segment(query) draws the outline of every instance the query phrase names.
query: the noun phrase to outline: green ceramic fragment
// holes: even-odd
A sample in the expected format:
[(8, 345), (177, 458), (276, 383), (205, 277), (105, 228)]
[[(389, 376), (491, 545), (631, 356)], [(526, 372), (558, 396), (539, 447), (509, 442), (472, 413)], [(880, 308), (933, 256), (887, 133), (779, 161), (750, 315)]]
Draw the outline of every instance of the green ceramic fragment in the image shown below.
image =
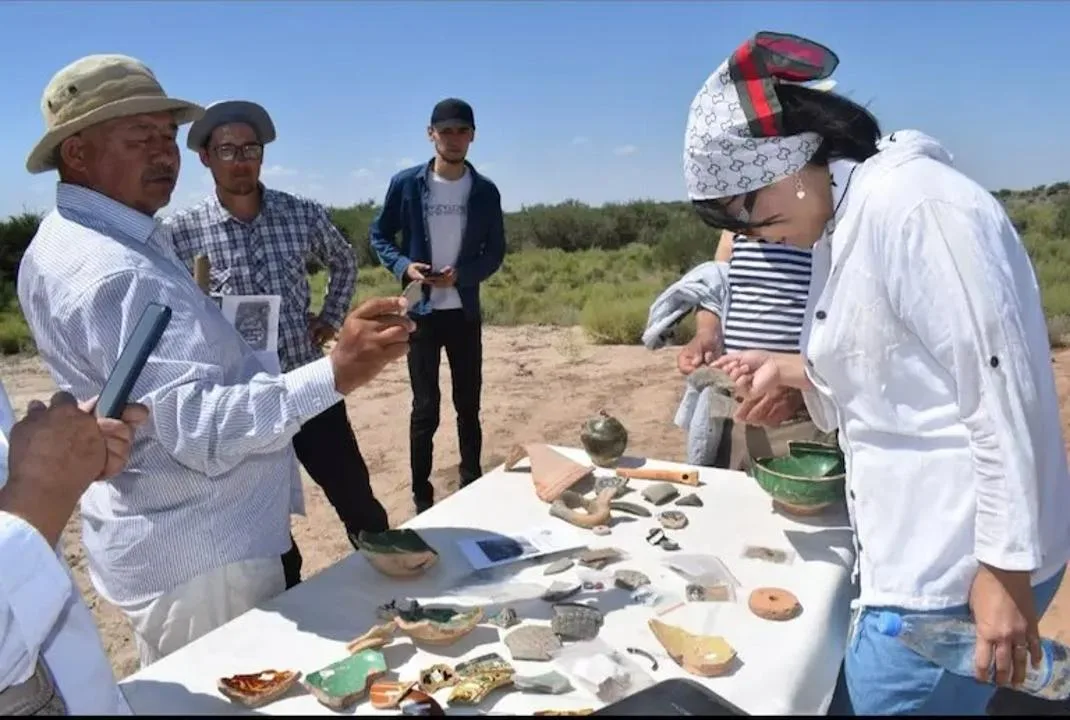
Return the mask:
[(304, 683), (321, 703), (336, 709), (347, 707), (362, 697), (375, 679), (387, 671), (386, 661), (382, 653), (373, 649), (366, 649), (310, 674), (305, 678)]

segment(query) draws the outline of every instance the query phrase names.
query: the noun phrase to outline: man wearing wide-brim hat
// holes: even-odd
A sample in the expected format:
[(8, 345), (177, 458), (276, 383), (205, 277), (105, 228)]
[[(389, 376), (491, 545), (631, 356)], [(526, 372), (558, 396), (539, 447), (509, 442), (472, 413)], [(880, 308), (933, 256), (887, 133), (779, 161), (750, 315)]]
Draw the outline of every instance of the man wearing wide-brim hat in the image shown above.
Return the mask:
[[(261, 176), (265, 146), (276, 139), (276, 128), (267, 111), (258, 103), (233, 99), (208, 105), (204, 116), (190, 126), (186, 143), (212, 175), (216, 187), (204, 200), (167, 218), (177, 256), (192, 270), (196, 255), (207, 255), (211, 268), (211, 291), (231, 295), (278, 295), (281, 299), (278, 334), (279, 363), (286, 372), (323, 357), (323, 344), (334, 336), (345, 317), (356, 289), (357, 265), (353, 246), (332, 222), (328, 209), (314, 200), (264, 186)], [(369, 472), (342, 401), (305, 423), (293, 440), (297, 458), (330, 501), (354, 545), (361, 531), (380, 532), (389, 528), (388, 514), (372, 492)], [(311, 292), (305, 265), (313, 257), (328, 271), (328, 281), (320, 313), (311, 313)], [(288, 587), (300, 581), (301, 556), (296, 546), (286, 557)]]
[(174, 315), (132, 389), (130, 399), (146, 404), (151, 417), (137, 432), (128, 467), (108, 483), (96, 482), (82, 496), (83, 535), (92, 582), (102, 597), (120, 608), (131, 622), (142, 665), (155, 661), (285, 589), (282, 554), (290, 549), (291, 490), (299, 481), (291, 440), (302, 424), (375, 376), (387, 364), (405, 354), (412, 324), (403, 317), (405, 304), (400, 298), (373, 298), (348, 316), (331, 355), (282, 375), (265, 371), (249, 346), (202, 292), (174, 253), (168, 231), (153, 215), (169, 202), (180, 168), (176, 127), (203, 115), (198, 105), (168, 97), (151, 71), (139, 61), (122, 55), (92, 55), (62, 69), (45, 88), (42, 107), (47, 132), (27, 158), (30, 172), (59, 171), (55, 209), (45, 217), (19, 266), (18, 298), (40, 353), (59, 386), (82, 401), (99, 394), (142, 312), (151, 301), (171, 307)]

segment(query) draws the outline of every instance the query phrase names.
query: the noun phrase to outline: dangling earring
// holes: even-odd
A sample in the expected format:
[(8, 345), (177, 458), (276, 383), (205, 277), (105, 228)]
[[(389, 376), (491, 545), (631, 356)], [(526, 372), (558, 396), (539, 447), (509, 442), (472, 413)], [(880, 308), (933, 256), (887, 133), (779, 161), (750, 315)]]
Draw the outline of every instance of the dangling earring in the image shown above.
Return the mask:
[(795, 183), (796, 195), (797, 199), (802, 200), (806, 197), (806, 193), (801, 179), (797, 174), (794, 179)]

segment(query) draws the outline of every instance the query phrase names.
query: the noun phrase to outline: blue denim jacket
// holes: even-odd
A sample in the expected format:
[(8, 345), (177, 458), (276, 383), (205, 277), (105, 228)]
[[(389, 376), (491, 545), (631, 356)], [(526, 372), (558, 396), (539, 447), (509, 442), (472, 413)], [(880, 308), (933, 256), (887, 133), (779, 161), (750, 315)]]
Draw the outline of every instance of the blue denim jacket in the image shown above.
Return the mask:
[[(429, 197), (427, 177), (433, 160), (401, 171), (393, 176), (388, 187), (384, 204), (369, 228), (370, 243), (381, 264), (392, 272), (405, 286), (405, 271), (412, 262), (431, 263), (431, 250), (426, 211)], [(456, 286), (466, 315), (480, 317), (479, 285), (499, 269), (503, 261), (506, 247), (503, 216), (499, 191), (493, 182), (480, 174), (466, 161), (472, 180), (467, 209), (467, 218), (460, 251), (456, 266)], [(424, 301), (409, 310), (413, 315), (430, 313), (429, 294), (425, 288)], [(402, 232), (400, 246), (396, 240), (398, 230)]]

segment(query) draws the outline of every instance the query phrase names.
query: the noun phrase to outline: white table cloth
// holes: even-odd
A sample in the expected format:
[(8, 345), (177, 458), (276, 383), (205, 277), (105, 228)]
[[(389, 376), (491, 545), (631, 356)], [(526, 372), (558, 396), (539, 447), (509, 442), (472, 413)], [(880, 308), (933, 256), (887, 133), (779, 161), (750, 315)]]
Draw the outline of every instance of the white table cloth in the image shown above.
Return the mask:
[[(825, 714), (844, 654), (849, 622), (851, 542), (845, 514), (797, 521), (773, 512), (769, 497), (746, 474), (702, 468), (700, 488), (678, 485), (681, 496), (693, 490), (703, 499), (704, 507), (651, 507), (638, 497), (648, 481), (631, 480), (632, 493), (623, 498), (652, 508), (683, 510), (691, 522), (682, 530), (666, 531), (680, 546), (678, 553), (716, 555), (741, 584), (735, 603), (690, 603), (659, 618), (693, 632), (722, 635), (738, 651), (739, 667), (730, 676), (696, 679), (669, 659), (646, 625), (655, 610), (631, 602), (628, 591), (612, 587), (613, 570), (636, 569), (648, 575), (657, 591), (683, 598), (686, 581), (662, 565), (672, 553), (646, 543), (647, 530), (658, 526), (657, 519), (625, 516), (606, 537), (590, 534), (589, 547), (616, 546), (630, 557), (601, 571), (610, 578), (604, 591), (583, 591), (570, 601), (593, 601), (606, 616), (598, 639), (617, 649), (642, 648), (659, 659), (657, 672), (642, 655), (628, 656), (656, 681), (676, 676), (698, 680), (749, 714)], [(217, 678), (274, 668), (299, 670), (306, 674), (346, 657), (346, 643), (376, 624), (375, 609), (388, 600), (414, 598), (425, 604), (448, 603), (447, 591), (472, 570), (455, 541), (490, 531), (511, 534), (549, 522), (548, 506), (537, 499), (528, 472), (506, 472), (500, 467), (407, 523), (441, 554), (439, 563), (419, 579), (399, 580), (381, 575), (356, 553), (123, 681), (120, 686), (136, 714), (240, 714), (248, 711), (217, 693)], [(514, 661), (501, 639), (518, 626), (503, 631), (485, 621), (470, 634), (448, 647), (419, 647), (402, 634), (383, 650), (392, 677), (415, 680), (420, 670), (440, 661), (452, 664), (493, 651), (512, 662), (520, 675), (537, 675), (553, 669), (568, 676), (555, 662)], [(563, 695), (538, 695), (507, 689), (496, 690), (478, 706), (447, 706), (448, 688), (434, 695), (450, 714), (528, 714), (541, 709), (599, 708), (604, 704), (571, 677), (575, 690)], [(790, 622), (772, 622), (755, 617), (746, 606), (751, 589), (761, 586), (783, 587), (797, 595), (804, 611)], [(333, 714), (300, 687), (256, 712), (268, 714)], [(593, 571), (579, 568), (544, 577), (545, 562), (520, 567), (508, 587), (520, 591), (526, 583), (543, 586)], [(549, 624), (550, 603), (536, 599), (485, 606), (490, 615), (508, 603), (528, 622)], [(740, 557), (747, 543), (793, 551), (794, 562), (783, 565)], [(360, 714), (398, 714), (374, 709), (366, 697), (350, 711)], [(556, 448), (579, 462), (588, 460), (580, 449)], [(675, 463), (647, 460), (648, 467), (685, 467)]]

